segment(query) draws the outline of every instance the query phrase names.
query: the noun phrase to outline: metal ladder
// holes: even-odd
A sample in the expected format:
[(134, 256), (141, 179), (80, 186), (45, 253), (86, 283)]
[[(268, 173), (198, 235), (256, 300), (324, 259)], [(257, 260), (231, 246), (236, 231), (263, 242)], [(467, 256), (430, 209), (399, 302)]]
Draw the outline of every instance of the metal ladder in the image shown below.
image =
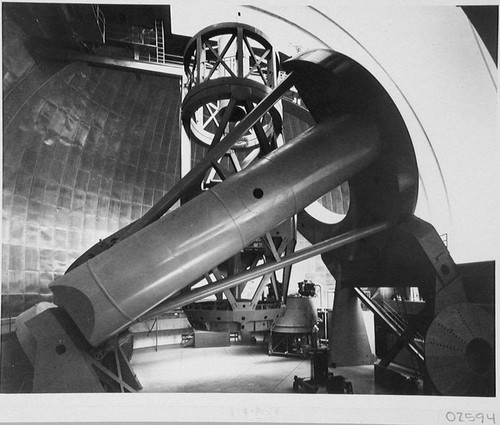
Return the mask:
[(99, 6), (100, 5), (94, 4), (92, 4), (92, 10), (93, 10), (97, 25), (102, 39), (102, 43), (106, 43), (106, 24), (105, 17), (102, 11)]
[[(396, 309), (383, 299), (379, 300), (373, 300), (359, 288), (354, 288), (357, 295), (374, 314), (381, 318), (398, 337), (402, 337), (406, 331), (409, 321), (404, 298), (401, 291), (395, 291), (401, 295), (401, 299), (396, 299)], [(424, 360), (424, 354), (423, 337), (419, 332), (415, 332), (407, 344), (411, 354), (412, 364), (411, 368), (415, 377), (423, 377), (422, 363)], [(385, 369), (392, 360), (382, 359), (377, 363)]]
[(155, 20), (156, 45), (156, 62), (159, 63), (165, 63), (165, 56), (164, 35), (164, 30), (163, 21), (161, 20)]
[[(362, 302), (376, 315), (382, 319), (385, 323), (398, 337), (402, 337), (405, 331), (406, 325), (405, 321), (394, 309), (390, 308), (386, 305), (381, 305), (373, 300), (359, 288), (355, 286), (354, 290)], [(412, 338), (408, 343), (408, 347), (413, 354), (422, 361), (424, 360), (424, 350), (420, 343)]]

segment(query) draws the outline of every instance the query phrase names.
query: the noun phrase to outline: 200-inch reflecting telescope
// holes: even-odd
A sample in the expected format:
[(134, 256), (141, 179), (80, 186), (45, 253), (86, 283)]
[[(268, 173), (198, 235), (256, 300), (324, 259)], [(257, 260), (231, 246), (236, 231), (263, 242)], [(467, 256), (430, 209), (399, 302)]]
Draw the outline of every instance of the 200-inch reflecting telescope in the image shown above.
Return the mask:
[[(421, 90), (423, 80), (407, 85), (401, 74), (412, 68), (420, 76), (424, 70), (404, 64), (386, 70), (369, 51), (354, 54), (361, 62), (329, 49), (308, 50), (280, 64), (279, 56), (263, 34), (245, 24), (223, 23), (200, 31), (189, 43), (184, 56), (186, 76), (181, 115), (184, 148), (195, 148), (181, 165), (191, 168), (145, 215), (94, 245), (73, 263), (66, 274), (50, 284), (57, 305), (37, 305), (16, 317), (17, 339), (33, 368), (27, 367), (21, 388), (32, 378), (32, 392), (67, 392), (136, 391), (142, 388), (130, 365), (132, 333), (126, 330), (133, 322), (182, 305), (192, 326), (211, 330), (240, 331), (248, 336), (253, 332), (267, 332), (284, 309), (292, 263), (318, 253), (335, 280), (335, 295), (328, 335), (330, 363), (338, 366), (374, 363), (359, 304), (360, 299), (390, 331), (392, 340), (377, 351), (376, 377), (394, 377), (388, 366), (409, 348), (428, 394), (490, 396), (495, 394), (495, 347), (494, 304), (489, 295), (494, 293), (494, 272), (480, 263), (456, 265), (436, 228), (415, 216), (418, 199), (437, 205), (455, 205), (468, 178), (457, 179), (454, 191), (447, 176), (460, 161), (449, 153), (458, 140), (436, 128), (423, 129), (432, 120), (421, 113), (431, 98), (432, 84)], [(400, 294), (418, 292), (421, 298), (410, 316), (394, 315), (382, 296), (364, 290), (392, 287)], [(457, 84), (448, 84), (460, 90), (444, 90), (441, 97), (469, 104), (470, 90)], [(262, 277), (251, 300), (242, 295), (250, 278)], [(313, 246), (294, 252), (297, 231)], [(214, 303), (197, 302), (210, 295), (217, 297)], [(442, 160), (454, 157), (441, 174)], [(468, 20), (462, 20), (467, 34), (472, 34)], [(421, 103), (409, 102), (419, 90)], [(13, 181), (26, 181), (24, 173), (18, 173)], [(18, 250), (10, 248), (7, 257), (16, 258)], [(453, 251), (462, 243), (451, 238)], [(23, 163), (31, 164), (31, 156), (24, 154)], [(277, 87), (277, 82), (283, 70), (287, 75)], [(445, 56), (435, 63), (446, 68)], [(167, 213), (178, 201), (184, 205)], [(224, 306), (223, 315), (211, 307)], [(203, 278), (208, 284), (193, 289)], [(47, 192), (60, 192), (57, 184)], [(483, 121), (489, 129), (493, 119)], [(468, 51), (464, 42), (458, 51)], [(316, 123), (310, 130), (288, 141)]]
[(255, 164), (199, 196), (59, 279), (50, 285), (58, 305), (64, 307), (91, 345), (97, 345), (128, 326), (136, 319), (204, 274), (282, 222), (300, 211), (327, 192), (355, 175), (375, 159), (380, 147), (378, 129), (364, 116), (344, 116), (324, 121), (281, 148), (267, 155)]

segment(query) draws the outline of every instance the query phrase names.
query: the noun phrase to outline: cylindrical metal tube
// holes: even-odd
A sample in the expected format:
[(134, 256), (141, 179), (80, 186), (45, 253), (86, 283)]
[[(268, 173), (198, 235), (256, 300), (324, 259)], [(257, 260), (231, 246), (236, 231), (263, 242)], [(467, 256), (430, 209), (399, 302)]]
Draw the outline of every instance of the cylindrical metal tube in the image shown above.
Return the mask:
[(141, 319), (148, 319), (174, 310), (175, 309), (231, 288), (253, 279), (260, 277), (296, 263), (310, 258), (331, 250), (339, 248), (362, 239), (373, 235), (389, 228), (390, 222), (385, 222), (348, 232), (295, 252), (287, 256), (278, 262), (273, 262), (262, 265), (202, 287), (194, 289), (187, 293), (177, 295), (168, 299), (165, 303), (162, 303), (146, 313)]
[(332, 120), (328, 120), (307, 131), (283, 147), (271, 153), (253, 165), (199, 196), (118, 244), (58, 279), (50, 285), (56, 297), (56, 303), (65, 308), (90, 343), (96, 345), (126, 327), (134, 320), (246, 246), (332, 189), (356, 174), (377, 156), (379, 145), (377, 128), (364, 117), (347, 116)]

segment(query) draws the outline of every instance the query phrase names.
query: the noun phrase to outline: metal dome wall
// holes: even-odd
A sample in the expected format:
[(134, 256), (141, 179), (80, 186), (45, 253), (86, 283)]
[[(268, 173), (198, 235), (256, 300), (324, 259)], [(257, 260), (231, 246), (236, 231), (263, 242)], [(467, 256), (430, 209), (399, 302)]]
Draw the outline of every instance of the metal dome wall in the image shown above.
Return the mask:
[(35, 303), (51, 297), (47, 285), (64, 272), (79, 255), (95, 243), (144, 214), (180, 177), (179, 127), (180, 79), (93, 66), (82, 63), (57, 63), (34, 57), (25, 46), (25, 34), (4, 14), (3, 37), (4, 42), (3, 149), (2, 317), (14, 317)]

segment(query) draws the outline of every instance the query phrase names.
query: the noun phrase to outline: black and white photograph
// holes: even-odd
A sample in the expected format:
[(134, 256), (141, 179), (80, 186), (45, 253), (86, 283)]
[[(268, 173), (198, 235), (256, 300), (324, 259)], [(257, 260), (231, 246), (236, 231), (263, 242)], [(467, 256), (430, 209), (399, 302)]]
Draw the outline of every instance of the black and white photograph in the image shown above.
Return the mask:
[(228, 423), (499, 424), (496, 291), (500, 165), (498, 90), (498, 3), (321, 1), (306, 3), (274, 1), (241, 3), (211, 0), (205, 1), (73, 3), (2, 2), (2, 252), (0, 386), (1, 422), (92, 423)]

